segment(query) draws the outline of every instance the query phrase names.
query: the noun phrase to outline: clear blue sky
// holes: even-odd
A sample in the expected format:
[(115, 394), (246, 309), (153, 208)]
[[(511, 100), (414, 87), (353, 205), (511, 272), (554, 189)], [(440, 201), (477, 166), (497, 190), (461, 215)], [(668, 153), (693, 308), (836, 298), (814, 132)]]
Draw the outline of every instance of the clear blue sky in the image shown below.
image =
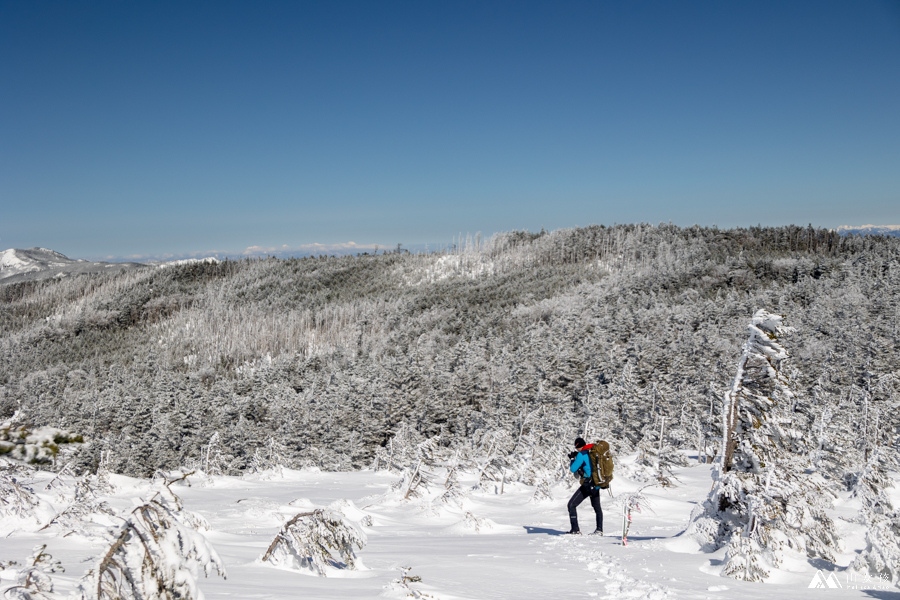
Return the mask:
[(232, 2), (0, 1), (0, 248), (43, 246), (77, 257), (157, 255), (348, 242), (388, 244), (449, 243), (456, 234), (636, 222), (735, 226), (797, 223), (821, 226), (900, 223), (900, 1), (784, 2), (494, 2)]

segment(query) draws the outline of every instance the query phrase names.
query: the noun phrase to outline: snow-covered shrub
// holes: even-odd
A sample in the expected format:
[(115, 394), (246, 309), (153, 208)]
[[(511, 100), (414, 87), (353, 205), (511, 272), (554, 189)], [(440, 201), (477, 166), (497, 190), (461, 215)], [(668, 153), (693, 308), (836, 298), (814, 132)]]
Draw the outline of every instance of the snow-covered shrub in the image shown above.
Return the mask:
[(477, 487), (488, 492), (501, 493), (509, 472), (513, 480), (518, 479), (522, 465), (515, 450), (515, 445), (509, 432), (503, 428), (486, 431), (479, 431), (473, 436), (472, 447), (468, 449), (468, 454), (477, 474)]
[(889, 471), (896, 466), (896, 460), (891, 452), (879, 447), (874, 449), (868, 459), (854, 475), (852, 482), (851, 495), (858, 498), (862, 501), (864, 509), (870, 506), (882, 496), (883, 490), (889, 487), (892, 482)]
[(722, 574), (737, 579), (747, 581), (763, 581), (769, 577), (770, 573), (767, 567), (766, 553), (757, 540), (752, 537), (745, 536), (738, 530), (732, 533), (732, 538), (729, 542)]
[(867, 525), (866, 538), (866, 546), (855, 559), (852, 568), (880, 578), (884, 577), (896, 584), (900, 584), (900, 512), (893, 504), (886, 490), (891, 484), (887, 469), (892, 463), (886, 450), (880, 447), (874, 449), (870, 457), (861, 470), (854, 485), (853, 495), (859, 497), (862, 503), (860, 512), (861, 520)]
[(535, 489), (530, 499), (530, 502), (537, 503), (554, 500), (550, 486), (545, 482), (540, 482), (535, 487)]
[(895, 584), (900, 583), (900, 511), (892, 510), (888, 499), (883, 494), (873, 505), (863, 510), (863, 514), (867, 524), (866, 539), (866, 547), (862, 550), (853, 563), (853, 568), (877, 577), (885, 577)]
[(411, 468), (404, 469), (399, 480), (392, 485), (391, 489), (395, 492), (399, 493), (401, 498), (405, 500), (422, 497), (425, 492), (435, 483), (435, 476), (424, 468), (423, 460)]
[(460, 484), (458, 477), (458, 468), (452, 466), (448, 471), (444, 484), (444, 490), (433, 502), (453, 506), (463, 509), (465, 501), (468, 496), (468, 488)]
[(42, 427), (30, 429), (24, 426), (15, 427), (8, 422), (0, 426), (0, 455), (17, 460), (32, 464), (47, 464), (52, 462), (59, 451), (60, 444), (84, 442), (82, 436), (51, 427)]
[(200, 571), (207, 576), (214, 571), (225, 577), (225, 568), (215, 550), (201, 534), (184, 524), (178, 511), (171, 509), (162, 497), (157, 498), (135, 508), (118, 531), (111, 544), (98, 563), (85, 577), (81, 585), (81, 600), (186, 600), (203, 598), (195, 580)]
[(480, 533), (482, 529), (489, 529), (493, 528), (493, 522), (488, 519), (479, 517), (468, 511), (466, 511), (464, 517), (463, 523), (465, 527), (472, 530), (477, 533)]
[(310, 571), (319, 576), (326, 576), (328, 567), (343, 569), (356, 569), (358, 560), (354, 548), (361, 549), (366, 545), (366, 535), (355, 526), (350, 524), (336, 511), (325, 509), (318, 509), (298, 514), (285, 523), (261, 558), (262, 561), (281, 566), (293, 567)]
[(210, 438), (207, 444), (201, 448), (201, 456), (199, 460), (194, 463), (198, 468), (208, 475), (216, 475), (231, 474), (234, 457), (223, 447), (220, 434), (217, 430)]
[(41, 528), (42, 530), (54, 527), (59, 527), (73, 532), (86, 533), (86, 525), (94, 518), (99, 515), (115, 516), (115, 512), (106, 502), (99, 499), (99, 491), (103, 487), (97, 484), (98, 477), (86, 474), (75, 481), (74, 490), (68, 505)]
[(256, 448), (250, 460), (248, 472), (253, 473), (262, 473), (269, 471), (279, 472), (284, 467), (289, 466), (288, 453), (287, 448), (273, 437), (264, 446)]
[(376, 449), (374, 463), (374, 470), (384, 469), (401, 471), (401, 477), (391, 487), (393, 493), (399, 495), (400, 499), (405, 500), (422, 497), (427, 490), (436, 483), (437, 477), (433, 470), (441, 464), (443, 451), (440, 445), (441, 435), (424, 438), (411, 426), (404, 422), (398, 428), (395, 434), (384, 447)]
[(664, 487), (672, 486), (677, 479), (673, 472), (674, 468), (687, 466), (688, 462), (684, 454), (680, 452), (668, 434), (665, 417), (661, 417), (658, 424), (653, 423), (644, 428), (644, 438), (637, 445), (638, 454), (635, 462), (636, 472), (641, 467), (645, 467), (643, 477), (639, 476), (640, 480), (648, 480), (652, 478)]
[(440, 435), (424, 438), (408, 422), (403, 422), (385, 446), (376, 449), (373, 467), (375, 471), (386, 469), (390, 471), (407, 469), (422, 464), (431, 466), (441, 459)]
[(190, 487), (189, 477), (195, 475), (195, 471), (176, 470), (170, 473), (159, 471), (155, 472), (152, 480), (156, 493), (154, 498), (163, 498), (170, 505), (174, 507), (182, 523), (198, 531), (209, 531), (211, 528), (208, 522), (202, 515), (185, 509), (181, 499), (171, 487), (176, 484), (183, 484)]
[(38, 513), (42, 503), (38, 497), (31, 488), (22, 483), (19, 479), (25, 472), (23, 466), (8, 463), (4, 464), (0, 460), (0, 517), (8, 516), (23, 520), (33, 520), (40, 523), (41, 519)]
[(413, 583), (419, 583), (422, 581), (420, 576), (410, 574), (411, 567), (404, 566), (400, 567), (401, 573), (400, 577), (392, 581), (386, 588), (399, 594), (403, 598), (418, 600), (432, 598), (434, 597), (409, 586)]
[(51, 574), (65, 571), (60, 562), (46, 552), (46, 545), (39, 545), (34, 548), (32, 554), (28, 560), (29, 565), (16, 573), (16, 585), (6, 588), (3, 592), (3, 597), (12, 600), (27, 600), (50, 599), (54, 589)]
[(556, 483), (562, 478), (568, 477), (569, 473), (566, 457), (568, 451), (556, 446), (542, 444), (537, 440), (525, 440), (529, 445), (522, 444), (515, 451), (515, 456), (508, 461), (517, 471), (521, 482), (529, 485), (550, 487)]

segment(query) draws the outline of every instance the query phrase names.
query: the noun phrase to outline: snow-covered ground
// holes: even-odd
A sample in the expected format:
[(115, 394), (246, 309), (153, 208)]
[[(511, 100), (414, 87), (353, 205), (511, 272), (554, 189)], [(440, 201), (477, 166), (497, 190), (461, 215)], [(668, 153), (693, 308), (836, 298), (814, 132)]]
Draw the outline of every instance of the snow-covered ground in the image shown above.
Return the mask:
[[(603, 494), (605, 536), (569, 536), (565, 504), (572, 491), (562, 483), (552, 490), (554, 499), (533, 502), (533, 487), (507, 483), (501, 489), (473, 490), (459, 507), (432, 501), (444, 488), (438, 483), (422, 498), (406, 500), (390, 486), (398, 480), (397, 473), (365, 471), (337, 473), (283, 470), (241, 477), (190, 477), (189, 485), (173, 484), (185, 507), (207, 519), (210, 529), (203, 532), (226, 566), (227, 580), (215, 575), (198, 582), (207, 599), (242, 598), (253, 599), (407, 597), (409, 591), (394, 583), (404, 567), (422, 579), (407, 588), (437, 599), (490, 599), (645, 598), (769, 598), (899, 598), (896, 588), (841, 568), (835, 573), (842, 590), (808, 588), (821, 564), (798, 555), (774, 575), (770, 584), (745, 583), (718, 576), (721, 554), (702, 554), (694, 541), (682, 535), (694, 507), (705, 498), (710, 486), (709, 467), (697, 465), (677, 470), (677, 487), (644, 489), (649, 504), (634, 513), (627, 546), (621, 543), (623, 498), (643, 485), (617, 473), (612, 487), (615, 497)], [(29, 484), (46, 503), (34, 521), (0, 518), (0, 591), (11, 585), (15, 570), (39, 544), (66, 568), (64, 573), (52, 574), (58, 598), (71, 593), (109, 543), (83, 534), (92, 530), (88, 524), (41, 529), (70, 499), (72, 479), (51, 483), (53, 474), (40, 474)], [(356, 571), (330, 571), (328, 578), (272, 566), (259, 560), (283, 523), (299, 512), (329, 506), (360, 525), (369, 541), (358, 554), (363, 567)], [(846, 543), (838, 564), (847, 566), (864, 543), (862, 526), (853, 522), (858, 508), (853, 500), (840, 498), (832, 514)], [(112, 476), (113, 492), (102, 498), (121, 514), (154, 491), (151, 481)], [(593, 512), (586, 501), (579, 509), (582, 530), (592, 530)], [(104, 517), (109, 525), (117, 518)]]

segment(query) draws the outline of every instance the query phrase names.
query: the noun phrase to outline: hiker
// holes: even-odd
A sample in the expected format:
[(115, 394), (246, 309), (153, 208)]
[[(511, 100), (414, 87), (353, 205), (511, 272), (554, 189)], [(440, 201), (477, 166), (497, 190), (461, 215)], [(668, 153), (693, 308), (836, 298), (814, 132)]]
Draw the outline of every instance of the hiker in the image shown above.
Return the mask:
[(571, 527), (567, 534), (580, 534), (576, 509), (588, 497), (596, 515), (596, 529), (592, 534), (603, 535), (603, 515), (599, 496), (601, 490), (594, 486), (591, 475), (591, 466), (588, 452), (593, 445), (587, 445), (582, 437), (577, 437), (574, 442), (575, 452), (568, 454), (571, 461), (570, 471), (581, 477), (579, 487), (568, 502), (568, 509)]

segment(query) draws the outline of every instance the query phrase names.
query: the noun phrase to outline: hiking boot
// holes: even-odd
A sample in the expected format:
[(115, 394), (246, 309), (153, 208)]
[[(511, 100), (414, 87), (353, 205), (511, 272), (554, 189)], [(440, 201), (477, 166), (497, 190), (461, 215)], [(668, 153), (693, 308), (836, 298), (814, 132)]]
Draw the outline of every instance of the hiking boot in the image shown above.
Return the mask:
[(581, 531), (579, 530), (571, 530), (567, 532), (566, 531), (565, 535), (581, 535)]
[(598, 536), (603, 536), (603, 530), (598, 528), (593, 532), (589, 535)]

